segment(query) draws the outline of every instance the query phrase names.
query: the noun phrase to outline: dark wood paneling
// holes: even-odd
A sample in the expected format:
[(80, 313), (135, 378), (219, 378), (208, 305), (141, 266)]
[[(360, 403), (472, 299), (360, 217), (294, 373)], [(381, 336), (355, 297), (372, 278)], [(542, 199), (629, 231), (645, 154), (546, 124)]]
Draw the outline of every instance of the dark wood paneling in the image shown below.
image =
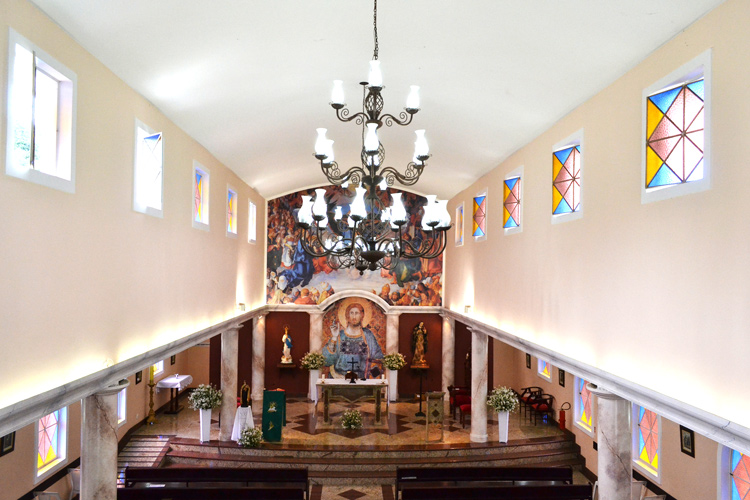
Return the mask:
[(247, 321), (239, 331), (238, 348), (238, 381), (237, 385), (238, 395), (244, 381), (252, 388), (252, 345), (253, 325), (253, 321)]
[(399, 371), (398, 380), (398, 392), (402, 397), (417, 394), (419, 390), (419, 371), (410, 369), (413, 354), (411, 345), (413, 329), (422, 321), (427, 330), (428, 346), (425, 356), (430, 368), (424, 371), (423, 391), (440, 391), (442, 384), (442, 317), (438, 314), (411, 313), (409, 314), (401, 314), (399, 318), (399, 350), (405, 357), (407, 361), (407, 366)]
[[(309, 349), (309, 315), (305, 312), (271, 312), (266, 317), (265, 362), (265, 388), (270, 389), (282, 388), (287, 392), (287, 396), (302, 396), (307, 394), (309, 379), (308, 372), (299, 368), (299, 360)], [(293, 344), (292, 357), (296, 368), (278, 368), (282, 354), (282, 339), (284, 332), (284, 325), (288, 325)]]
[(210, 340), (209, 367), (209, 383), (215, 387), (219, 388), (221, 384), (221, 334), (213, 336)]
[[(460, 387), (467, 387), (471, 385), (471, 367), (466, 365), (467, 355), (471, 353), (472, 334), (464, 324), (457, 321), (455, 324), (455, 334), (454, 385)], [(494, 362), (494, 351), (491, 337), (488, 341), (488, 392), (491, 391), (494, 385), (494, 380), (492, 367)]]

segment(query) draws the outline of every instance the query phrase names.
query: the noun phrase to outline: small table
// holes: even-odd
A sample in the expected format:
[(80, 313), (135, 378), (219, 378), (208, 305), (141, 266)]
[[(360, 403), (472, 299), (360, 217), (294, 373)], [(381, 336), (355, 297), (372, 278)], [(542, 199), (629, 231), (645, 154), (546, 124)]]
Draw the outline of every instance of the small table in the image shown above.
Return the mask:
[(178, 405), (177, 397), (180, 390), (188, 386), (193, 380), (192, 375), (184, 375), (174, 374), (176, 375), (169, 376), (162, 379), (156, 384), (157, 390), (166, 388), (170, 389), (170, 408), (164, 413), (169, 414), (177, 414), (184, 408)]
[(237, 408), (235, 416), (231, 438), (234, 441), (238, 441), (244, 428), (254, 428), (254, 422), (252, 413), (252, 409), (250, 406), (244, 407), (241, 406)]
[(317, 386), (322, 388), (324, 407), (324, 423), (330, 423), (329, 405), (331, 397), (338, 396), (352, 402), (356, 401), (364, 397), (371, 397), (375, 399), (375, 423), (381, 423), (381, 413), (382, 389), (388, 389), (388, 384), (386, 380), (382, 379), (377, 379), (359, 380), (352, 384), (348, 380), (334, 379), (322, 379), (317, 382)]

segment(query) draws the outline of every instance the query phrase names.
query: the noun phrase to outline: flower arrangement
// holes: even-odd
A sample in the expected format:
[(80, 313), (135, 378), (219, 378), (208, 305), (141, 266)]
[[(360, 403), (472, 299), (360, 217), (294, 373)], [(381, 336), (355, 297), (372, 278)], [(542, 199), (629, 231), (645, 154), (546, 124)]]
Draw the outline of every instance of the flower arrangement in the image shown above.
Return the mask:
[(495, 387), (487, 399), (487, 405), (497, 412), (505, 411), (508, 412), (514, 412), (518, 406), (519, 402), (517, 394), (510, 388), (506, 387)]
[(361, 428), (363, 423), (361, 413), (355, 409), (345, 410), (341, 418), (342, 427), (346, 429), (357, 429)]
[(300, 360), (300, 366), (302, 369), (313, 370), (321, 369), (324, 365), (325, 359), (322, 354), (318, 353), (311, 352), (307, 352)]
[(399, 353), (392, 353), (384, 356), (383, 361), (383, 366), (388, 369), (393, 370), (398, 370), (402, 368), (406, 365), (406, 361), (403, 355)]
[(262, 441), (262, 432), (260, 428), (252, 427), (245, 427), (242, 431), (239, 438), (238, 443), (241, 447), (248, 448), (258, 448)]
[(217, 408), (222, 405), (222, 391), (209, 385), (200, 384), (196, 389), (194, 389), (188, 397), (189, 406), (194, 410), (209, 410)]

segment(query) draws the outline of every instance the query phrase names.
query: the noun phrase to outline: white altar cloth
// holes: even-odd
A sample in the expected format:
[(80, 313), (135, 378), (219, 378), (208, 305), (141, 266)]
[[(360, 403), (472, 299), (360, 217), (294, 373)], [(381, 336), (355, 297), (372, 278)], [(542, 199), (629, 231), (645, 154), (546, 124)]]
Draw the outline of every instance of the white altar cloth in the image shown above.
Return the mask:
[(254, 423), (251, 406), (246, 407), (238, 407), (236, 412), (231, 436), (231, 440), (238, 441), (243, 430), (248, 427), (254, 427)]
[(156, 384), (157, 390), (160, 389), (165, 388), (181, 390), (188, 386), (193, 380), (192, 376), (184, 374), (182, 375), (175, 374), (162, 379)]

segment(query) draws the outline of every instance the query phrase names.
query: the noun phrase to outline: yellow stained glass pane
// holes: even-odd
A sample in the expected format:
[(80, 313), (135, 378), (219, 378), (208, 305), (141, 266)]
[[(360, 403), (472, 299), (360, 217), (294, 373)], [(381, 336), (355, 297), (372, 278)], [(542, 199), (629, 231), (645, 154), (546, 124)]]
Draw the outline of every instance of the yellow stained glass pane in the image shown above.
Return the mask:
[(508, 212), (507, 208), (504, 207), (503, 212), (503, 225), (505, 226), (507, 222), (510, 217), (510, 213)]
[(553, 213), (557, 208), (559, 204), (562, 199), (562, 196), (556, 187), (553, 186)]
[(650, 146), (647, 146), (647, 152), (646, 165), (647, 169), (646, 176), (646, 187), (650, 184), (654, 177), (662, 166), (663, 162), (656, 153)]
[(664, 115), (658, 107), (649, 100), (647, 102), (647, 139), (650, 138), (653, 132), (661, 120)]
[(651, 464), (652, 465), (654, 469), (658, 470), (659, 454), (655, 454), (654, 458)]
[(553, 182), (555, 178), (556, 179), (559, 173), (561, 168), (563, 167), (562, 163), (558, 160), (556, 156), (553, 154)]

